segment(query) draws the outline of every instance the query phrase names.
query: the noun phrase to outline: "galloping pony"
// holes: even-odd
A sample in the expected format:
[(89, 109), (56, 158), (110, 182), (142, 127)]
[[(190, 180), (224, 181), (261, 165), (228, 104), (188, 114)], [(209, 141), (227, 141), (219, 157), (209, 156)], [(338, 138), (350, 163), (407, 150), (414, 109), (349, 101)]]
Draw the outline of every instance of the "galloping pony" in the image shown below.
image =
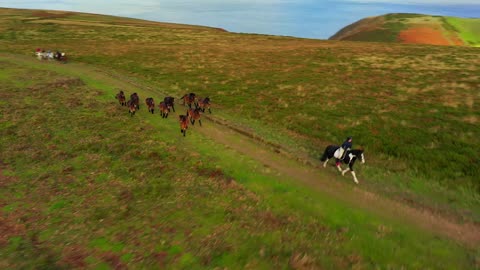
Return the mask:
[(169, 107), (167, 105), (165, 102), (160, 102), (159, 107), (160, 113), (162, 117), (163, 118), (167, 118), (170, 111)]
[(154, 113), (154, 107), (155, 109), (154, 99), (151, 97), (150, 97), (145, 100), (147, 101), (145, 101), (148, 108), (148, 111), (152, 113), (153, 115)]
[(120, 92), (116, 94), (115, 98), (118, 100), (121, 105), (122, 106), (126, 106), (127, 104), (125, 95), (123, 91), (121, 89)]
[(185, 115), (179, 115), (179, 119), (180, 123), (181, 132), (183, 135), (184, 137), (186, 134), (186, 132), (188, 128), (188, 117)]
[[(355, 162), (358, 158), (360, 158), (362, 163), (365, 163), (364, 150), (362, 149), (355, 149), (351, 150), (347, 150), (342, 161), (346, 164), (348, 164), (348, 168), (344, 170), (343, 171), (340, 165), (340, 162), (337, 162), (336, 165), (337, 169), (343, 174), (341, 175), (345, 175), (346, 172), (351, 171), (351, 173), (354, 179), (355, 183), (359, 183), (355, 173), (353, 169)], [(326, 148), (323, 155), (320, 160), (324, 162), (323, 165), (325, 168), (328, 162), (332, 157), (333, 159), (335, 151), (341, 146), (334, 145), (330, 145), (326, 147)]]
[(210, 104), (210, 99), (211, 98), (207, 97), (203, 99), (200, 99), (198, 102), (198, 107), (203, 111), (201, 112), (205, 112), (205, 109), (208, 109), (209, 113), (211, 113)]
[(183, 103), (181, 104), (185, 105), (183, 106), (188, 105), (189, 108), (191, 108), (192, 102), (197, 108), (196, 99), (196, 94), (194, 93), (190, 93), (185, 95), (179, 99), (182, 99), (183, 101)]
[(64, 53), (62, 53), (58, 51), (57, 50), (54, 54), (53, 59), (54, 59), (61, 62), (66, 62), (67, 58), (66, 59), (66, 54)]
[(174, 113), (175, 112), (174, 103), (174, 97), (168, 96), (164, 98), (164, 101), (168, 108), (169, 108), (169, 112), (171, 108), (172, 109)]
[(201, 112), (200, 108), (194, 108), (196, 109), (191, 108), (187, 110), (187, 115), (190, 120), (190, 121), (193, 126), (195, 122), (197, 119), (201, 127), (202, 125), (201, 121), (200, 116), (201, 118), (200, 110)]
[(135, 113), (137, 108), (134, 101), (131, 99), (127, 102), (127, 106), (129, 110), (130, 115), (133, 116)]
[(137, 93), (136, 92), (130, 95), (130, 100), (132, 100), (132, 101), (136, 107), (137, 110), (140, 109), (139, 104), (139, 97)]

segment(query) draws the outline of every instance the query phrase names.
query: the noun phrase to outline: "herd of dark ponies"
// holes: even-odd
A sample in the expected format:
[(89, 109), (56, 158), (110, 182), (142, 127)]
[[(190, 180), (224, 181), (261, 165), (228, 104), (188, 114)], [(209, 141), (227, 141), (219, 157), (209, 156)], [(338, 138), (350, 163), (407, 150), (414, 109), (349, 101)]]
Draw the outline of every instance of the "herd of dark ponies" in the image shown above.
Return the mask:
[[(178, 116), (179, 118), (181, 132), (185, 137), (189, 124), (194, 125), (196, 121), (202, 126), (201, 118), (201, 114), (207, 110), (211, 114), (211, 105), (209, 97), (201, 98), (194, 93), (189, 93), (181, 97), (183, 107), (184, 106), (188, 106), (186, 114)], [(131, 117), (135, 115), (136, 111), (140, 109), (140, 98), (136, 92), (131, 94), (129, 100), (127, 101), (125, 93), (121, 90), (115, 96), (121, 106), (126, 106)], [(158, 104), (160, 116), (166, 119), (171, 111), (175, 112), (175, 97), (167, 96)], [(149, 97), (144, 100), (149, 113), (155, 114), (155, 101), (153, 97)]]

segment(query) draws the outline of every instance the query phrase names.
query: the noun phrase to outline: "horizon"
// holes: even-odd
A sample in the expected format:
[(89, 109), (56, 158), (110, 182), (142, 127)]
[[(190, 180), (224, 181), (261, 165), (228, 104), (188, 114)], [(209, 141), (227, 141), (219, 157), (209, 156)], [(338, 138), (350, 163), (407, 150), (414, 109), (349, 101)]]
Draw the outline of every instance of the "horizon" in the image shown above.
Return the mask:
[(160, 22), (195, 25), (221, 28), (229, 32), (289, 36), (302, 38), (327, 39), (346, 26), (366, 17), (378, 16), (390, 13), (413, 13), (429, 15), (450, 16), (468, 18), (477, 18), (480, 13), (480, 5), (471, 0), (462, 0), (458, 1), (444, 0), (437, 1), (429, 0), (394, 0), (390, 1), (382, 0), (342, 0), (338, 1), (328, 0), (317, 2), (310, 0), (293, 1), (289, 0), (236, 0), (225, 3), (218, 0), (203, 0), (196, 3), (189, 1), (140, 0), (133, 4), (126, 0), (108, 1), (97, 3), (92, 0), (85, 1), (65, 0), (52, 2), (48, 0), (19, 0), (15, 1), (7, 0), (0, 0), (0, 7), (10, 8), (52, 10), (79, 12), (118, 16)]

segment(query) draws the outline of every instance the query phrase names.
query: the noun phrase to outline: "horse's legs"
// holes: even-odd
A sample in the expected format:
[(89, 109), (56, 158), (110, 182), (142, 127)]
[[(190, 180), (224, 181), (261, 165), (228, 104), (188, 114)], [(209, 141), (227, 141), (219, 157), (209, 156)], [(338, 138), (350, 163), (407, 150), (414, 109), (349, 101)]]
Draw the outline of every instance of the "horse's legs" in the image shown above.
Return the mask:
[(202, 126), (201, 119), (198, 120), (198, 121), (200, 125), (201, 126)]
[(345, 175), (346, 172), (351, 171), (352, 177), (353, 175), (354, 181), (357, 185), (359, 182), (354, 171), (353, 170), (353, 169), (350, 165), (348, 168), (342, 171), (342, 175)]
[(341, 165), (341, 161), (338, 159), (336, 159), (336, 166), (339, 171), (342, 172), (342, 169), (340, 163)]
[(354, 181), (357, 185), (359, 182), (354, 171), (351, 171), (352, 175), (353, 175)]

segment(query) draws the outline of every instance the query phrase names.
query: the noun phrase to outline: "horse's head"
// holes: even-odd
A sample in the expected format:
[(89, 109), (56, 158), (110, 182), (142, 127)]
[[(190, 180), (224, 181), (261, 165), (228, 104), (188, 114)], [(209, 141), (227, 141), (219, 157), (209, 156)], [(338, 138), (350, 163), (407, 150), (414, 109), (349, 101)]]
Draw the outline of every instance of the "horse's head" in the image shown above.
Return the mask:
[(359, 152), (358, 154), (361, 160), (362, 164), (366, 163), (365, 162), (364, 152), (364, 148), (362, 146), (359, 150), (358, 148)]

